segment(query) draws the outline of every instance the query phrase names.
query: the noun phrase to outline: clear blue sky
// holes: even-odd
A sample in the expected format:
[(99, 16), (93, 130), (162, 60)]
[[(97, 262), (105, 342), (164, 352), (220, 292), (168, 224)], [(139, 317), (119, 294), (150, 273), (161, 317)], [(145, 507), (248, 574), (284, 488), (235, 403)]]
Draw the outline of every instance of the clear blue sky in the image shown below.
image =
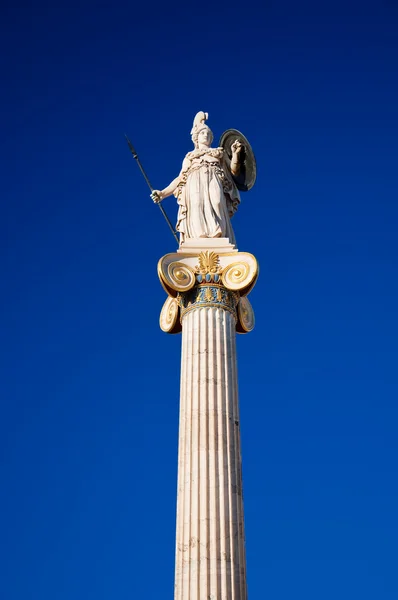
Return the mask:
[[(233, 223), (240, 249), (256, 254), (261, 266), (260, 280), (250, 296), (258, 319), (254, 333), (238, 338), (249, 600), (395, 600), (398, 596), (397, 436), (398, 294), (398, 5), (395, 0), (231, 3), (42, 2), (4, 3), (1, 9), (0, 173), (1, 216), (0, 531), (0, 596), (6, 600), (153, 600), (173, 598), (180, 338), (162, 334), (157, 321), (165, 296), (155, 273), (158, 259), (176, 247), (124, 142), (124, 130), (130, 135), (155, 187), (163, 187), (178, 173), (183, 156), (192, 148), (189, 134), (196, 111), (208, 111), (216, 142), (225, 128), (241, 129), (252, 143), (258, 161), (258, 181), (245, 196)], [(177, 212), (174, 198), (164, 201), (173, 222)]]

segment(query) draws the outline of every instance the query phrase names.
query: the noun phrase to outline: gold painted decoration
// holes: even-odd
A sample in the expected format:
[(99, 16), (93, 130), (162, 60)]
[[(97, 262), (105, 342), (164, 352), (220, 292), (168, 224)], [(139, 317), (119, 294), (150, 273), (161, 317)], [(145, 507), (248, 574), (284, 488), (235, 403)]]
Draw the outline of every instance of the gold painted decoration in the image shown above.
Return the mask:
[(254, 328), (255, 322), (254, 312), (252, 308), (251, 304), (247, 297), (241, 297), (238, 304), (237, 308), (238, 316), (237, 331), (240, 333), (245, 333), (250, 332)]
[(158, 262), (158, 272), (161, 283), (169, 296), (162, 310), (160, 318), (160, 325), (163, 331), (174, 334), (181, 331), (184, 317), (192, 311), (200, 309), (217, 309), (228, 311), (235, 319), (237, 333), (248, 333), (254, 326), (254, 315), (250, 304), (246, 297), (254, 286), (258, 275), (258, 265), (254, 256), (248, 253), (241, 253), (235, 252), (218, 254), (215, 250), (197, 250), (197, 252), (187, 253), (171, 253), (164, 256)]
[(178, 315), (179, 317), (179, 307), (178, 300), (169, 296), (166, 300), (162, 308), (159, 321), (160, 327), (164, 332), (171, 333), (176, 333), (181, 330), (177, 327), (179, 331), (174, 331), (179, 324)]
[(221, 272), (220, 261), (219, 255), (212, 251), (202, 251), (198, 257), (199, 265), (196, 266), (195, 271), (200, 274), (204, 275), (209, 274), (216, 274)]
[(256, 276), (256, 270), (250, 267), (248, 263), (244, 261), (239, 261), (241, 262), (236, 262), (229, 265), (223, 270), (222, 275), (222, 280), (225, 286), (226, 287), (231, 290), (240, 290), (250, 285), (253, 280)]
[(190, 290), (194, 286), (195, 282), (195, 275), (192, 269), (186, 265), (181, 262), (176, 261), (171, 263), (168, 265), (166, 273), (162, 273), (165, 277), (167, 283), (175, 290), (179, 292), (184, 292)]
[(239, 293), (231, 291), (217, 284), (201, 284), (196, 287), (187, 293), (179, 295), (179, 303), (182, 322), (184, 316), (193, 310), (201, 308), (218, 308), (230, 312), (237, 321), (237, 314), (236, 309), (239, 299)]
[(158, 264), (158, 274), (161, 283), (168, 295), (175, 297), (180, 293), (188, 291), (195, 285), (195, 273), (192, 267), (178, 260), (173, 260), (174, 257), (177, 258), (178, 254), (169, 254), (161, 258)]
[(213, 299), (212, 289), (210, 287), (206, 287), (205, 289), (204, 298), (206, 302), (211, 302)]

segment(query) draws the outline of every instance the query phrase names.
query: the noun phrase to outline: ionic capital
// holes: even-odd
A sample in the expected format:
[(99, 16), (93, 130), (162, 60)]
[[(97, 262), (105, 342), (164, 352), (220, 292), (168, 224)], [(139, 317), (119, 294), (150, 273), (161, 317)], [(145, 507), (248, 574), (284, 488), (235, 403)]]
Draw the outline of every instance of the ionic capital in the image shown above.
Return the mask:
[(249, 301), (246, 297), (254, 286), (258, 276), (258, 263), (253, 255), (245, 252), (217, 253), (211, 250), (206, 250), (197, 254), (171, 253), (161, 258), (158, 264), (158, 273), (160, 281), (168, 295), (160, 317), (160, 325), (163, 331), (170, 333), (177, 333), (181, 331), (182, 320), (187, 313), (198, 308), (209, 307), (227, 310), (233, 314), (237, 323), (236, 328), (239, 333), (248, 333), (254, 326), (254, 314)]

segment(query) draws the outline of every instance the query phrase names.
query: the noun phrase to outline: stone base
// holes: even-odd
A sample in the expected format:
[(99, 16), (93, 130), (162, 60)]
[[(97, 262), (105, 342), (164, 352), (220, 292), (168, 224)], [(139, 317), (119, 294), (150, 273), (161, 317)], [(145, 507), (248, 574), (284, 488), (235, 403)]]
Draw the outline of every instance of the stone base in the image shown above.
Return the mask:
[(182, 243), (177, 251), (179, 253), (199, 255), (203, 251), (207, 250), (216, 252), (218, 254), (232, 253), (239, 252), (235, 245), (230, 243), (229, 238), (189, 238)]

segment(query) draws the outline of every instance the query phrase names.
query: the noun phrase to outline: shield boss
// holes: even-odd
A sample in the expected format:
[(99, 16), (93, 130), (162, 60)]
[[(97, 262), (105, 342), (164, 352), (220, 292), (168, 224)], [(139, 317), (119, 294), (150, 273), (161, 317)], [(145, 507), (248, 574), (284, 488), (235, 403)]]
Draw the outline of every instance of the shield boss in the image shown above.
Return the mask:
[(223, 147), (230, 159), (232, 156), (231, 145), (237, 140), (243, 145), (240, 156), (240, 175), (232, 177), (239, 191), (249, 191), (253, 186), (256, 179), (256, 162), (254, 154), (250, 144), (244, 135), (236, 129), (229, 129), (223, 133), (220, 139), (219, 147)]

